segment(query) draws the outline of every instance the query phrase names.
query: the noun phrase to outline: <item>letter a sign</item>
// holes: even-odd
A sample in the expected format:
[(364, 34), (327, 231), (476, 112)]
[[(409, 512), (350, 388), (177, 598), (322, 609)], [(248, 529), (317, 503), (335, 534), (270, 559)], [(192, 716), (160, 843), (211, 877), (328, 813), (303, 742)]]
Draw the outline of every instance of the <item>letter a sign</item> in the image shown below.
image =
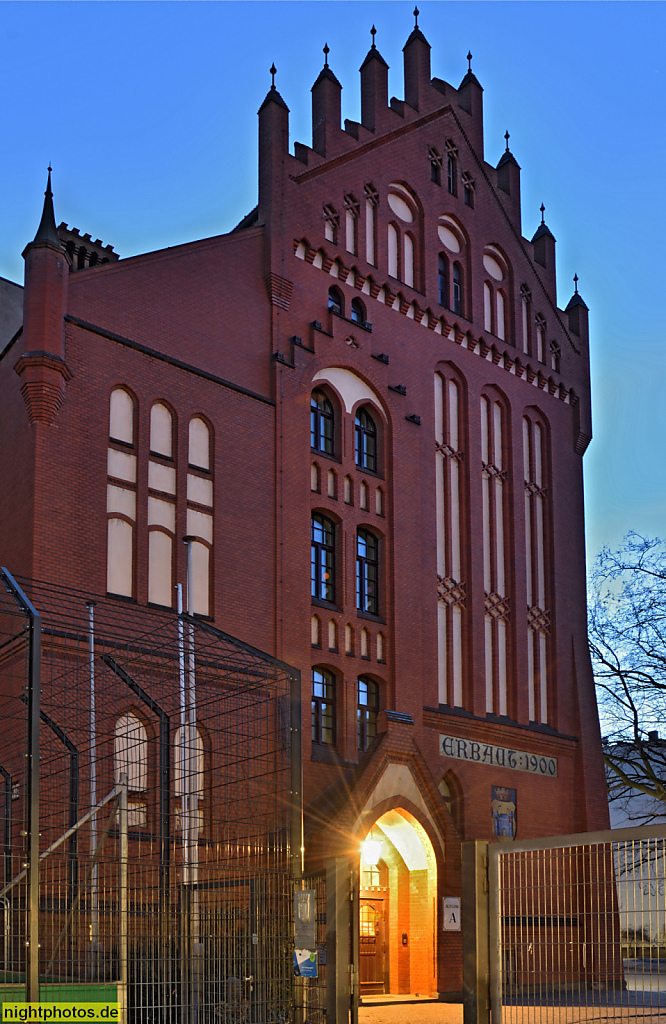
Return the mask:
[(459, 897), (443, 897), (443, 930), (448, 931), (460, 931), (461, 927), (461, 901)]

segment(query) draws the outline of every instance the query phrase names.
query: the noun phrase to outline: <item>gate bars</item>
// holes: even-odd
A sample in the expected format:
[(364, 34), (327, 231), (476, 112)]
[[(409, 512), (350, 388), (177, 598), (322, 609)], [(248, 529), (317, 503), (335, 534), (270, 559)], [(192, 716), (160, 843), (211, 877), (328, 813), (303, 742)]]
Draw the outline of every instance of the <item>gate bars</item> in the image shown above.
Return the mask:
[[(151, 609), (15, 577), (0, 569), (0, 799), (4, 796), (4, 892), (1, 896), (0, 988), (8, 999), (22, 990), (28, 999), (114, 1000), (126, 981), (128, 1020), (133, 1024), (256, 1024), (289, 1018), (293, 1004), (292, 884), (302, 885), (302, 798), (300, 676), (297, 671), (187, 614)], [(95, 798), (116, 788), (127, 774), (126, 841), (114, 805)]]
[[(666, 825), (658, 825), (508, 843), (464, 844), (487, 849), (487, 884), (490, 1011), (492, 1023), (535, 1024), (605, 1019), (655, 1021), (666, 1016)], [(477, 1021), (488, 1020), (487, 1001), (479, 999)]]

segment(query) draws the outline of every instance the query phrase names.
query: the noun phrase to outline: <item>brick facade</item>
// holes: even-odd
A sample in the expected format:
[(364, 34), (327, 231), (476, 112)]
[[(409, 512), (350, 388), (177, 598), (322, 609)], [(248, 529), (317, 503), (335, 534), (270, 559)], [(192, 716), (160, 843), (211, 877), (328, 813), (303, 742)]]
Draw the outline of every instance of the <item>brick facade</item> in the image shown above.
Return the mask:
[[(66, 273), (69, 255), (43, 227), (27, 248), (24, 329), (0, 358), (0, 440), (4, 482), (0, 494), (0, 562), (14, 572), (103, 595), (107, 587), (107, 460), (110, 394), (124, 387), (134, 396), (136, 476), (131, 601), (147, 604), (150, 408), (159, 401), (171, 409), (174, 424), (175, 520), (172, 578), (185, 579), (189, 422), (199, 416), (211, 425), (213, 508), (209, 612), (218, 627), (301, 669), (303, 683), (307, 856), (315, 872), (332, 853), (354, 856), (374, 821), (391, 810), (404, 811), (430, 838), (439, 898), (460, 894), (460, 839), (492, 837), (491, 785), (515, 790), (518, 836), (536, 836), (607, 827), (605, 785), (586, 633), (582, 457), (591, 436), (587, 309), (576, 292), (565, 310), (557, 307), (554, 239), (543, 222), (531, 241), (521, 234), (520, 167), (508, 149), (496, 168), (484, 161), (482, 90), (471, 70), (458, 88), (430, 77), (430, 46), (417, 28), (405, 46), (405, 100), (387, 101), (387, 67), (373, 45), (361, 69), (362, 123), (340, 124), (340, 84), (326, 65), (313, 88), (313, 144), (289, 152), (288, 108), (273, 86), (259, 110), (259, 200), (257, 210), (227, 235)], [(444, 548), (450, 541), (452, 494), (438, 495), (435, 388), (455, 384), (458, 406), (456, 463), (460, 644), (437, 629), (452, 584), (438, 577), (438, 513)], [(411, 972), (425, 918), (426, 871), (415, 868), (391, 900), (406, 903), (404, 928), (392, 904), (391, 931), (411, 934), (386, 976), (399, 991), (422, 991), (432, 985), (424, 965)], [(313, 598), (307, 581), (312, 512), (333, 525), (335, 593), (332, 600)], [(312, 666), (332, 674), (334, 689), (334, 742), (311, 744), (309, 718)], [(377, 610), (358, 609), (355, 583), (359, 529), (378, 541)], [(437, 992), (461, 990), (459, 934), (444, 932), (435, 917)], [(376, 737), (363, 752), (357, 742), (357, 678), (377, 684)], [(332, 451), (312, 450), (308, 435), (312, 390), (328, 398), (334, 418)], [(377, 432), (377, 466), (360, 466), (354, 447), (358, 409), (370, 410)], [(526, 488), (522, 443), (526, 418), (539, 424), (542, 480)], [(492, 413), (503, 465), (489, 468), (479, 410), (485, 395)], [(531, 562), (525, 493), (540, 495), (539, 566)], [(533, 770), (513, 770), (491, 747), (533, 755)], [(440, 753), (440, 735), (466, 741), (455, 758)], [(485, 585), (491, 559), (499, 560), (504, 590)], [(541, 657), (541, 682), (532, 682), (527, 658)], [(410, 784), (387, 793), (388, 772)], [(544, 619), (529, 635), (527, 608)], [(556, 760), (556, 775), (539, 770), (540, 759)], [(445, 776), (453, 798), (447, 802), (438, 786)], [(543, 599), (529, 598), (540, 573)]]

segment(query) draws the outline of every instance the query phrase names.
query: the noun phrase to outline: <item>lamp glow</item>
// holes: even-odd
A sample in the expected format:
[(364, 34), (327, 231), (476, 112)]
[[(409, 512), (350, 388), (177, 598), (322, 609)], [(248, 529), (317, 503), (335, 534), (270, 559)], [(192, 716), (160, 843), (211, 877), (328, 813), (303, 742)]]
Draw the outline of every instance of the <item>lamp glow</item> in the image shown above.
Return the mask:
[(381, 855), (382, 841), (377, 839), (367, 838), (362, 844), (362, 857), (365, 864), (369, 867), (376, 867)]

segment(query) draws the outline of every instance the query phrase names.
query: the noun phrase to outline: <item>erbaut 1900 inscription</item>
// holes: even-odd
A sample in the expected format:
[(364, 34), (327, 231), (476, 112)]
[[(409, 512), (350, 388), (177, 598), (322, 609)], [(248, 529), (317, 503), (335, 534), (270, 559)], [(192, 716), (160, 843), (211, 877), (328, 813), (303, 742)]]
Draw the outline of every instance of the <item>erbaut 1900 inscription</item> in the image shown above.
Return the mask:
[(557, 758), (542, 756), (528, 752), (496, 746), (482, 742), (440, 734), (439, 745), (441, 755), (495, 767), (499, 767), (557, 778)]

